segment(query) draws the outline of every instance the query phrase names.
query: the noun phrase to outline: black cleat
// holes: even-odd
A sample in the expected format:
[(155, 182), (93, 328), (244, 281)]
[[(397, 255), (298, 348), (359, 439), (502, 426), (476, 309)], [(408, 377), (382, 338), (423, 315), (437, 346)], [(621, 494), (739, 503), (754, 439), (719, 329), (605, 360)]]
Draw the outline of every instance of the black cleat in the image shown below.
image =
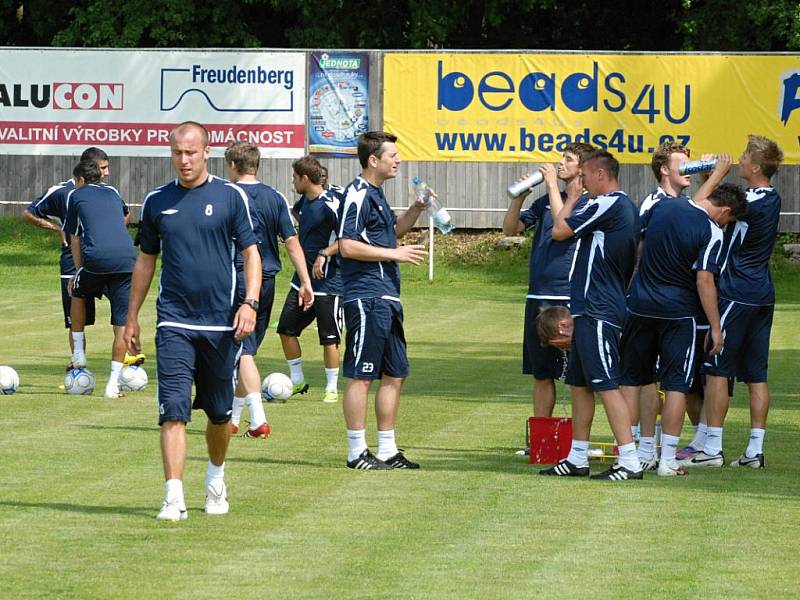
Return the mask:
[(614, 481), (635, 480), (642, 480), (644, 471), (641, 469), (637, 471), (632, 471), (619, 464), (614, 464), (607, 470), (591, 476), (590, 479)]
[(584, 477), (589, 476), (590, 470), (589, 466), (578, 467), (565, 459), (550, 468), (540, 470), (539, 475), (554, 476)]
[(385, 463), (394, 469), (420, 469), (420, 464), (409, 461), (404, 455), (402, 451), (398, 451), (398, 453), (391, 457), (385, 460)]
[(394, 468), (383, 461), (382, 461), (372, 454), (369, 449), (365, 449), (356, 459), (347, 462), (347, 467), (351, 469), (364, 470), (388, 470)]

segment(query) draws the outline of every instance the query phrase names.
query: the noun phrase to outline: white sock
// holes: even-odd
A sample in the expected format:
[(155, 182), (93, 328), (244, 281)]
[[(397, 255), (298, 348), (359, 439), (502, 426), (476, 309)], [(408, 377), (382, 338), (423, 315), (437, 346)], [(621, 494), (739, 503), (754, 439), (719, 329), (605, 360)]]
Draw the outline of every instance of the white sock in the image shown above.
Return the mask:
[(695, 432), (694, 437), (689, 445), (694, 449), (699, 450), (703, 448), (705, 444), (707, 431), (707, 426), (704, 422), (699, 422), (696, 428)]
[(183, 489), (183, 482), (179, 479), (170, 479), (165, 482), (165, 500), (167, 503), (177, 500), (181, 509), (185, 508), (184, 494)]
[(589, 465), (588, 460), (587, 453), (589, 446), (589, 440), (585, 441), (572, 439), (570, 451), (566, 460), (577, 467), (585, 467)]
[(385, 460), (392, 457), (398, 453), (399, 451), (396, 445), (395, 436), (395, 430), (386, 430), (384, 431), (378, 430), (378, 449), (376, 455), (380, 460)]
[(339, 372), (339, 367), (335, 368), (325, 368), (326, 380), (325, 392), (333, 391), (337, 391), (338, 376)]
[(349, 448), (348, 455), (348, 461), (355, 460), (362, 452), (368, 448), (365, 437), (365, 429), (357, 430), (351, 430), (347, 429), (348, 447)]
[(85, 332), (72, 332), (71, 334), (72, 336), (74, 352), (84, 353), (85, 336)]
[(619, 445), (618, 448), (619, 455), (618, 459), (618, 463), (622, 466), (633, 472), (637, 472), (641, 470), (641, 468), (637, 452), (635, 443), (632, 442), (627, 444)]
[(225, 463), (219, 466), (215, 465), (209, 460), (207, 470), (205, 481), (206, 486), (211, 484), (215, 484), (223, 481), (224, 477), (224, 469)]
[(642, 461), (649, 461), (654, 459), (655, 457), (656, 448), (655, 437), (640, 437), (637, 454), (641, 462)]
[(231, 420), (232, 424), (238, 427), (245, 404), (245, 398), (235, 396), (232, 407)]
[(763, 443), (765, 435), (765, 429), (753, 428), (750, 431), (750, 436), (748, 445), (745, 454), (748, 458), (753, 458), (759, 454), (763, 454)]
[(703, 452), (711, 457), (718, 454), (722, 451), (722, 443), (723, 427), (712, 427), (708, 426), (707, 428), (705, 444), (704, 443)]
[(290, 371), (290, 377), (293, 384), (298, 384), (304, 382), (304, 376), (302, 366), (302, 358), (296, 358), (298, 359), (286, 360)]
[(676, 460), (676, 454), (679, 441), (679, 436), (673, 436), (662, 432), (661, 460), (666, 462), (668, 464), (673, 464)]
[(119, 394), (119, 384), (118, 384), (120, 372), (123, 366), (123, 363), (115, 361), (111, 361), (111, 369), (108, 381), (106, 385), (105, 392), (105, 396), (113, 396)]
[(250, 419), (249, 429), (254, 429), (266, 422), (266, 418), (260, 392), (255, 392), (247, 395), (244, 399), (248, 408)]

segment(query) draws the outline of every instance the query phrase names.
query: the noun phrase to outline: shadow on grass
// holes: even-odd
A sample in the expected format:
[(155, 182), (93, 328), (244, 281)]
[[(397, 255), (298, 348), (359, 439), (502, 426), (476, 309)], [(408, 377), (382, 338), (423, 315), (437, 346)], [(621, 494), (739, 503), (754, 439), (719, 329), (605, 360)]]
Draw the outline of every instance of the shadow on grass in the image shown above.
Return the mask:
[(145, 516), (151, 519), (154, 515), (154, 509), (151, 507), (146, 508), (140, 507), (118, 506), (106, 506), (52, 502), (44, 502), (0, 501), (0, 506), (5, 506), (15, 509), (23, 509), (27, 508), (34, 509), (53, 510), (65, 512), (88, 514), (112, 514)]

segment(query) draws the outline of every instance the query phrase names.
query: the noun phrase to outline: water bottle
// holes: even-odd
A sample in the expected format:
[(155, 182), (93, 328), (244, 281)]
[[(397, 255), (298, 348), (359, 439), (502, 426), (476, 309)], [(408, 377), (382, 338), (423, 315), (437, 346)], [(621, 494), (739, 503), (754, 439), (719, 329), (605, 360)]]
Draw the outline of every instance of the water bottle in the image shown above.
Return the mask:
[(538, 171), (528, 177), (508, 187), (507, 192), (508, 196), (512, 199), (518, 196), (527, 190), (540, 184), (544, 181), (544, 177), (541, 172)]
[(702, 160), (686, 162), (679, 166), (679, 171), (680, 175), (689, 175), (697, 173), (710, 171), (715, 168), (717, 162), (716, 158), (711, 160), (703, 161)]
[(415, 197), (423, 202), (435, 226), (444, 234), (450, 233), (455, 227), (449, 214), (446, 208), (442, 206), (428, 185), (418, 177), (414, 177), (412, 181)]

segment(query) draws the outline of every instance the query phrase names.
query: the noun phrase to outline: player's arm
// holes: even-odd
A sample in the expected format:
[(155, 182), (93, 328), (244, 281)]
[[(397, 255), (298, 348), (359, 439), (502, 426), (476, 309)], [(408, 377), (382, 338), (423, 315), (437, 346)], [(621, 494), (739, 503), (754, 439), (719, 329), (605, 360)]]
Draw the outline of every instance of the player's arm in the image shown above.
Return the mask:
[(404, 213), (397, 217), (395, 228), (395, 232), (398, 239), (403, 237), (414, 225), (425, 207), (424, 202), (416, 198), (415, 201)]
[(298, 292), (298, 302), (300, 306), (306, 310), (312, 306), (314, 301), (314, 297), (304, 253), (297, 236), (290, 236), (285, 242), (287, 253), (291, 261), (295, 268), (300, 284)]
[(709, 197), (722, 181), (730, 169), (732, 161), (730, 154), (723, 153), (718, 156), (716, 165), (707, 180), (702, 184), (693, 197), (695, 203), (705, 200)]
[(50, 231), (61, 233), (61, 228), (55, 223), (49, 219), (39, 217), (35, 215), (27, 208), (22, 215), (22, 219), (26, 222), (43, 229)]
[(563, 201), (558, 185), (557, 172), (555, 166), (551, 164), (546, 164), (539, 168), (545, 179), (551, 213), (553, 220), (552, 238), (555, 240), (565, 240), (575, 236), (572, 228), (566, 223), (566, 219), (570, 217), (575, 206), (580, 198), (580, 195), (573, 197), (568, 196), (566, 202)]
[(323, 278), (324, 274), (324, 268), (328, 258), (338, 254), (338, 241), (334, 241), (332, 244), (320, 250), (314, 261), (313, 265), (312, 276), (319, 279)]
[(718, 354), (722, 351), (724, 345), (724, 341), (721, 329), (717, 291), (713, 272), (704, 270), (699, 270), (696, 275), (697, 279), (697, 288), (700, 301), (707, 318), (710, 325), (710, 329), (706, 343), (706, 350), (710, 356), (714, 356)]
[(132, 276), (127, 319), (123, 337), (128, 352), (138, 355), (141, 351), (140, 329), (138, 321), (138, 313), (146, 297), (154, 275), (157, 255), (140, 252), (137, 257)]
[[(262, 277), (262, 264), (257, 244), (251, 244), (241, 250), (244, 265), (245, 289), (245, 299), (253, 299), (257, 301), (260, 297), (260, 293)], [(242, 303), (237, 310), (233, 320), (234, 336), (236, 340), (242, 340), (250, 335), (254, 329), (256, 320), (257, 312), (253, 307), (248, 304)]]
[(339, 241), (339, 252), (341, 256), (345, 258), (367, 262), (379, 262), (390, 261), (410, 263), (414, 265), (418, 265), (424, 260), (426, 253), (425, 246), (421, 245), (411, 245), (399, 246), (396, 248), (386, 248), (374, 246), (368, 244), (357, 240), (342, 238)]
[[(521, 194), (511, 200), (508, 208), (505, 214), (502, 229), (504, 235), (508, 236), (517, 235), (525, 229), (525, 225), (520, 218), (521, 208), (525, 200), (532, 190), (532, 188), (529, 188)], [(529, 177), (530, 173), (524, 177)], [(522, 181), (520, 178), (517, 182)]]

